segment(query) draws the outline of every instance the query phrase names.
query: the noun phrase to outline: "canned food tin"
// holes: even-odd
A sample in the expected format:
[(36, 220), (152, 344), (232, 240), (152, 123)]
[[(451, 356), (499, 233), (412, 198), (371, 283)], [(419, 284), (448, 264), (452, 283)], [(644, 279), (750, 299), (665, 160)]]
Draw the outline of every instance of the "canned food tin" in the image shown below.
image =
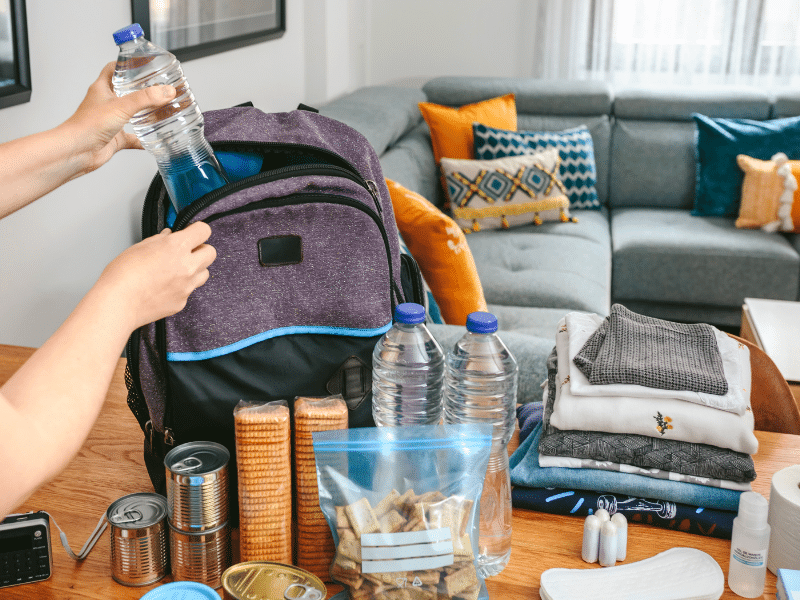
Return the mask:
[(230, 455), (225, 447), (214, 442), (200, 441), (186, 443), (176, 447), (167, 454), (164, 461), (166, 469), (167, 508), (170, 525), (181, 531), (195, 533), (217, 529), (228, 521), (228, 463)]
[(231, 564), (230, 529), (227, 523), (216, 529), (199, 533), (187, 533), (169, 525), (171, 559), (172, 573), (176, 581), (192, 581), (205, 584), (216, 589), (220, 587), (222, 574)]
[(112, 578), (119, 583), (128, 586), (142, 586), (151, 584), (161, 579), (166, 575), (169, 564), (166, 516), (168, 511), (165, 497), (152, 493), (135, 493), (121, 498), (112, 503), (107, 510), (106, 517), (110, 525)]
[(225, 571), (222, 577), (223, 596), (224, 600), (320, 600), (326, 597), (327, 593), (326, 587), (320, 579), (311, 573), (300, 568), (275, 562), (251, 561), (234, 565)]

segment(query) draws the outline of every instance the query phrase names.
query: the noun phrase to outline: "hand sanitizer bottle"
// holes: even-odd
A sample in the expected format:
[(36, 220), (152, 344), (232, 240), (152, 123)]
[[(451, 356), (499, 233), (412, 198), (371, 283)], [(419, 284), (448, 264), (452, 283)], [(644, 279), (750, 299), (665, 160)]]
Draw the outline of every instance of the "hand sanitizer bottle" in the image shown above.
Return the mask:
[(761, 597), (764, 592), (770, 532), (770, 527), (767, 522), (768, 512), (768, 503), (764, 497), (755, 492), (743, 492), (740, 497), (738, 514), (733, 523), (730, 559), (728, 575), (728, 584), (732, 591), (738, 595), (747, 598)]

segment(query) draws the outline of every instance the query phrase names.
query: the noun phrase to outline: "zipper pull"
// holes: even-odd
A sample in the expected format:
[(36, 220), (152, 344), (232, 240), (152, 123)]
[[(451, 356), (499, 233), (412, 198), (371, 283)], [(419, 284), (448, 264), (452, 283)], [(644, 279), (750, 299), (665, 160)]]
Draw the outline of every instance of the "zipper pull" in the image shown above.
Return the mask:
[(372, 196), (377, 208), (378, 212), (382, 215), (382, 207), (379, 198), (379, 194), (377, 185), (375, 181), (371, 180), (365, 180), (369, 191)]

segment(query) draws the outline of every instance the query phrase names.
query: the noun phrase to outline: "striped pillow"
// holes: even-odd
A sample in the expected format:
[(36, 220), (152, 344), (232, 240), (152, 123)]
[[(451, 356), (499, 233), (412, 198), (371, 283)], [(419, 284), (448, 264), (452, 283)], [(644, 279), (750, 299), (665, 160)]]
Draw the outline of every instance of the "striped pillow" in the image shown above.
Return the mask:
[(473, 123), (475, 159), (485, 160), (536, 153), (548, 148), (556, 148), (561, 158), (559, 176), (566, 188), (571, 209), (601, 209), (596, 189), (596, 170), (592, 138), (586, 125), (563, 131), (513, 131), (494, 128), (478, 123)]

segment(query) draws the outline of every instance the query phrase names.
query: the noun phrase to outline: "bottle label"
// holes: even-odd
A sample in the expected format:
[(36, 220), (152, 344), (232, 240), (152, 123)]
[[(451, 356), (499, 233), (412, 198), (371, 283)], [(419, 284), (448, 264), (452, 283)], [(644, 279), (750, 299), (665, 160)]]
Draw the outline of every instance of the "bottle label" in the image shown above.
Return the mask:
[(741, 548), (735, 547), (732, 551), (732, 557), (740, 563), (749, 567), (759, 568), (765, 566), (767, 554), (767, 549), (751, 552), (752, 551), (747, 551)]

